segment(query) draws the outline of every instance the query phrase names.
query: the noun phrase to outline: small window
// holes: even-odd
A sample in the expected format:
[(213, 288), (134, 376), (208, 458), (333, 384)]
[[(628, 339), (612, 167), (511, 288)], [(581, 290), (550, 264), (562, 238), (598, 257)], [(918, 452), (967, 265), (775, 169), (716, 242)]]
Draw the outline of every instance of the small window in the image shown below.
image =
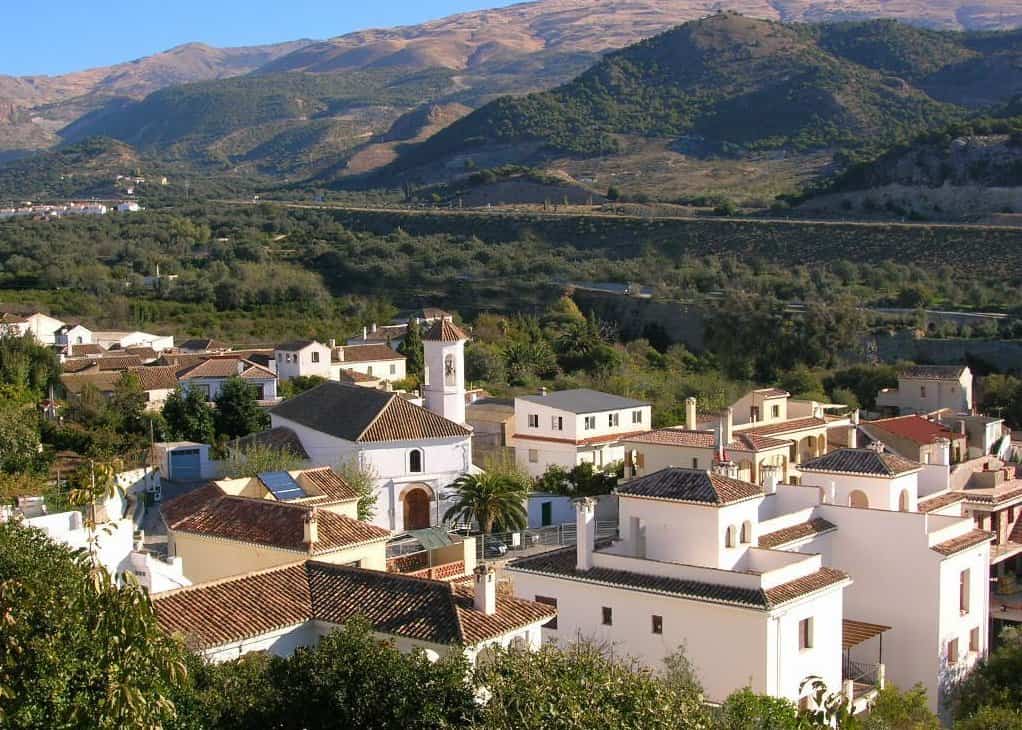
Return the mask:
[(389, 374), (391, 375), (395, 375), (397, 371), (396, 364), (390, 364), (389, 367)]
[(643, 423), (643, 412), (640, 410), (636, 410), (632, 412), (632, 424), (639, 424)]
[(969, 648), (970, 652), (977, 653), (980, 651), (980, 630), (977, 626), (970, 631), (970, 637)]
[(611, 607), (604, 606), (602, 609), (602, 625), (609, 626), (613, 625), (613, 612)]
[(662, 616), (656, 615), (652, 615), (652, 634), (663, 635), (663, 620)]
[(563, 431), (563, 417), (559, 416), (551, 416), (551, 426), (553, 430), (558, 431)]
[(692, 462), (692, 469), (699, 469), (699, 461), (698, 457), (693, 457)]
[(754, 423), (760, 421), (760, 410), (758, 406), (750, 406), (750, 421)]
[[(545, 596), (535, 595), (535, 602), (538, 603), (551, 606), (556, 609), (557, 607), (557, 599)], [(554, 630), (558, 628), (557, 616), (556, 616), (543, 625), (543, 628)]]
[(926, 391), (926, 387), (927, 386), (924, 385), (920, 386), (920, 397), (925, 399), (927, 395)]
[(732, 548), (736, 547), (736, 534), (737, 532), (735, 526), (728, 526), (726, 530), (725, 537), (725, 547)]
[(615, 427), (619, 425), (619, 413), (612, 413), (608, 415), (608, 427)]
[(584, 419), (584, 426), (585, 430), (592, 430), (596, 428), (596, 416), (586, 416)]
[(958, 638), (947, 641), (947, 661), (949, 665), (957, 664), (959, 660), (959, 655)]
[(414, 449), (409, 454), (409, 471), (412, 473), (421, 473), (423, 470), (423, 456), (422, 451), (418, 449)]
[(741, 531), (740, 539), (741, 543), (746, 544), (751, 544), (752, 540), (752, 526), (750, 521), (745, 521), (742, 526)]
[(961, 572), (960, 577), (960, 614), (965, 615), (969, 613), (970, 607), (970, 585), (971, 579), (970, 570), (966, 569)]
[(367, 372), (366, 374), (370, 376), (373, 376), (373, 366), (368, 364), (367, 368)]
[(813, 648), (813, 618), (807, 618), (799, 621), (799, 649), (803, 651)]
[(528, 427), (533, 428), (539, 428), (539, 414), (528, 414)]
[(771, 418), (776, 419), (780, 417), (780, 405), (772, 405), (771, 408)]
[(314, 363), (319, 363), (320, 361), (320, 353), (317, 351), (313, 351), (311, 354), (311, 361)]
[(538, 450), (534, 449), (528, 449), (528, 457), (529, 463), (538, 463), (539, 459)]

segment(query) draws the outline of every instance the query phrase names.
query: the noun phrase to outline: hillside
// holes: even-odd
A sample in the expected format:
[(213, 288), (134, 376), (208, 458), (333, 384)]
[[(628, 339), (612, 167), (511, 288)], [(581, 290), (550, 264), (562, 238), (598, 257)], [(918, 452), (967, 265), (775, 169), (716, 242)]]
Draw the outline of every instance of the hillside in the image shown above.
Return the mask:
[[(411, 74), (438, 67), (456, 71), (450, 102), (476, 107), (502, 94), (520, 94), (552, 88), (580, 74), (606, 51), (620, 48), (684, 22), (704, 17), (722, 9), (736, 10), (750, 16), (787, 22), (817, 23), (887, 16), (924, 27), (951, 30), (988, 30), (1022, 26), (1022, 9), (1015, 0), (856, 0), (853, 11), (848, 0), (556, 0), (540, 0), (501, 8), (461, 14), (417, 25), (356, 32), (317, 42), (304, 40), (246, 48), (215, 48), (195, 42), (130, 62), (57, 76), (0, 77), (0, 161), (60, 143), (62, 129), (88, 115), (92, 125), (99, 115), (119, 115), (125, 107), (155, 91), (177, 84), (228, 78), (254, 72), (273, 75), (296, 72), (324, 74), (373, 69), (400, 69)], [(359, 123), (359, 133), (381, 134), (406, 108), (374, 124)], [(332, 131), (308, 131), (316, 140), (331, 136)]]
[(411, 74), (383, 69), (324, 75), (288, 73), (244, 77), (176, 86), (156, 92), (123, 108), (118, 114), (89, 116), (69, 126), (62, 134), (70, 141), (101, 135), (121, 140), (149, 153), (158, 153), (167, 158), (231, 168), (250, 164), (258, 171), (270, 174), (308, 174), (320, 160), (330, 161), (370, 137), (372, 128), (389, 122), (396, 113), (438, 96), (451, 87), (450, 73), (440, 69)]
[(945, 220), (977, 220), (993, 215), (1022, 213), (1022, 117), (1018, 98), (995, 113), (1001, 116), (974, 120), (920, 136), (907, 143), (895, 146), (873, 159), (855, 164), (828, 184), (808, 191), (799, 207), (802, 212), (831, 214), (836, 212), (871, 217), (890, 213), (922, 219)]
[(248, 73), (282, 56), (290, 54), (310, 42), (302, 40), (263, 46), (228, 48), (216, 48), (200, 43), (190, 43), (163, 52), (124, 63), (56, 76), (34, 76), (16, 77), (0, 75), (0, 160), (5, 153), (43, 148), (57, 143), (59, 130), (84, 115), (120, 105), (124, 100), (139, 99), (159, 89), (176, 84), (231, 77)]
[[(530, 161), (562, 153), (587, 158), (618, 153), (624, 136), (670, 139), (683, 151), (725, 153), (782, 148), (795, 151), (890, 144), (965, 116), (970, 86), (946, 89), (939, 78), (984, 63), (1017, 64), (997, 77), (1005, 99), (1022, 79), (1018, 63), (1022, 50), (1015, 33), (990, 36), (987, 49), (967, 35), (938, 33), (885, 21), (817, 27), (784, 25), (733, 14), (721, 14), (680, 27), (610, 55), (570, 83), (549, 92), (498, 99), (404, 154), (394, 169), (406, 169), (483, 156), (489, 164), (495, 155), (503, 155), (499, 163)], [(984, 75), (975, 84), (989, 84)]]

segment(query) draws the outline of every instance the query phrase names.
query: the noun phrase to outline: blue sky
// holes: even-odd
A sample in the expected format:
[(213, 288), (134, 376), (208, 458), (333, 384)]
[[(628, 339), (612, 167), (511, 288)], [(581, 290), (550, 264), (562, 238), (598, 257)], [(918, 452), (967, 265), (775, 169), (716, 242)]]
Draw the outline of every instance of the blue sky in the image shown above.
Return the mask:
[(3, 3), (3, 41), (0, 45), (0, 75), (56, 74), (130, 60), (196, 40), (216, 46), (253, 45), (305, 38), (327, 38), (360, 29), (417, 23), (459, 12), (513, 4), (510, 0), (256, 0), (143, 0), (122, 4), (99, 4), (66, 0), (49, 0), (46, 4), (13, 0)]

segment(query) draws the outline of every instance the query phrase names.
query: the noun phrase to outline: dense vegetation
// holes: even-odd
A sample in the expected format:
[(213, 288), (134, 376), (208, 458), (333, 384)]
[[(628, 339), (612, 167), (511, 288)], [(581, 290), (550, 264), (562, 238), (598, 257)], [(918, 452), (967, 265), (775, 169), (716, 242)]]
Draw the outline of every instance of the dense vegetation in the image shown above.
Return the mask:
[[(785, 148), (804, 150), (838, 146), (851, 149), (872, 148), (902, 140), (964, 116), (965, 108), (993, 92), (966, 94), (968, 69), (992, 57), (1013, 59), (1019, 50), (1013, 40), (994, 46), (973, 43), (973, 36), (928, 31), (888, 21), (812, 26), (788, 26), (727, 13), (691, 23), (609, 55), (573, 81), (552, 91), (517, 98), (503, 97), (449, 127), (409, 152), (397, 165), (409, 167), (493, 143), (535, 143), (551, 151), (586, 156), (612, 154), (620, 149), (615, 134), (681, 138), (682, 146), (691, 150), (728, 151)], [(948, 68), (955, 69), (954, 81), (939, 76)]]

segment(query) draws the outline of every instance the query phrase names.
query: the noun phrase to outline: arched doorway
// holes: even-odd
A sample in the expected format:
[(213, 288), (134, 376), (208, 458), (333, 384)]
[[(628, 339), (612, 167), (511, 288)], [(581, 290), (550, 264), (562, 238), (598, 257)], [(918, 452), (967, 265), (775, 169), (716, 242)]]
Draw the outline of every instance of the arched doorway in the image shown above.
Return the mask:
[(425, 529), (431, 527), (430, 510), (430, 496), (424, 488), (413, 488), (406, 492), (403, 497), (404, 530), (411, 530)]
[(869, 508), (869, 503), (867, 495), (862, 490), (854, 490), (849, 495), (848, 501), (850, 507), (861, 508)]

